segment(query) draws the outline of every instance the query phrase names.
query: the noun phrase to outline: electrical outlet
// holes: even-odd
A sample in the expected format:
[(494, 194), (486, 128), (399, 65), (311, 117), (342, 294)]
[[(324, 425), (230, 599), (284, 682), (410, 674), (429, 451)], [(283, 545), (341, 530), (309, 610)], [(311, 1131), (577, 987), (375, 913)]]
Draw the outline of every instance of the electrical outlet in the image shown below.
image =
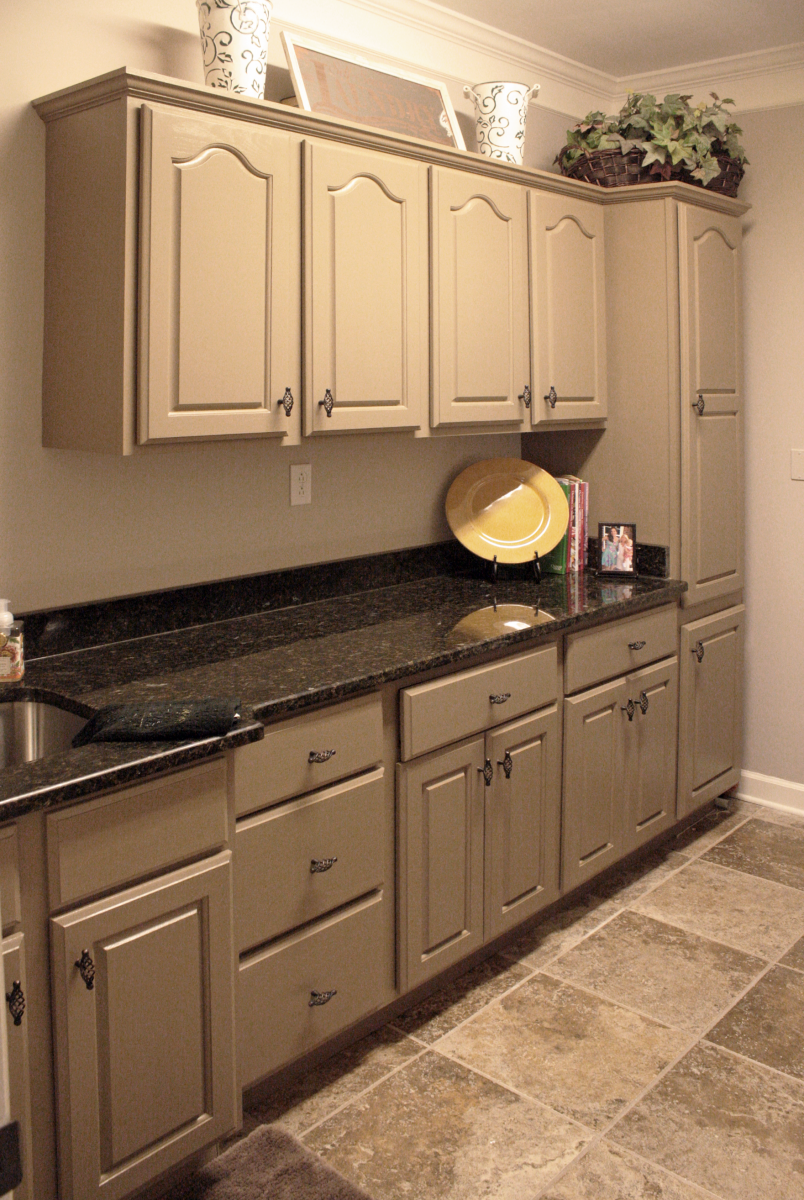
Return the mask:
[(804, 450), (791, 449), (791, 479), (796, 480), (804, 480)]
[(290, 505), (296, 505), (311, 504), (311, 464), (290, 464)]

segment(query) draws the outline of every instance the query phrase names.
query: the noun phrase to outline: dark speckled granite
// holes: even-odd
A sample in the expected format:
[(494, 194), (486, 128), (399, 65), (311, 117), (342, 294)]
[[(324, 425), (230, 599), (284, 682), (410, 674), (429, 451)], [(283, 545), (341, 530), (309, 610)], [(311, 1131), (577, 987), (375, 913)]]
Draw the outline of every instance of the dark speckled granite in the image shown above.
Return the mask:
[[(539, 585), (527, 580), (499, 582), (495, 593), (487, 580), (442, 576), (224, 621), (196, 628), (40, 659), (28, 665), (25, 690), (88, 713), (108, 703), (237, 695), (244, 701), (242, 726), (227, 737), (176, 746), (163, 744), (90, 746), (0, 773), (0, 820), (135, 780), (262, 736), (262, 727), (253, 718), (272, 719), (315, 705), (346, 698), (430, 668), (469, 665), (487, 652), (537, 643), (571, 629), (578, 629), (674, 601), (687, 589), (685, 583), (659, 579), (609, 580), (585, 575), (548, 577)], [(496, 636), (461, 637), (453, 631), (460, 620), (495, 603), (521, 604), (540, 608), (555, 619), (545, 624)]]

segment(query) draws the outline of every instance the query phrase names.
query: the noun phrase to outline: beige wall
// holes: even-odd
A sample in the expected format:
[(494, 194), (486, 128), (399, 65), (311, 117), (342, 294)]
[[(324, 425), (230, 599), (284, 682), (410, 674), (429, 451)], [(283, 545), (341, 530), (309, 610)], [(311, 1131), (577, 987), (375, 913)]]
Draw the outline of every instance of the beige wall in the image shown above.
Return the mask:
[(747, 602), (745, 769), (804, 785), (804, 631), (801, 624), (804, 599), (804, 481), (791, 481), (791, 448), (804, 449), (804, 155), (804, 105), (740, 115), (750, 162), (740, 195), (754, 206), (745, 219), (745, 322)]
[[(142, 0), (135, 6), (115, 0), (73, 0), (67, 11), (50, 0), (4, 0), (4, 44), (11, 48), (0, 76), (0, 363), (0, 505), (5, 533), (0, 561), (0, 591), (18, 612), (425, 543), (450, 536), (442, 511), (447, 484), (467, 462), (496, 454), (519, 454), (519, 438), (511, 435), (414, 441), (402, 435), (344, 438), (290, 450), (257, 441), (140, 449), (127, 460), (40, 448), (43, 289), (44, 127), (29, 104), (33, 98), (124, 65), (203, 83), (195, 6), (192, 0)], [(547, 167), (563, 140), (568, 118), (531, 108), (528, 163)], [(313, 502), (309, 507), (289, 507), (289, 463), (311, 461)], [(277, 31), (272, 35), (268, 94), (277, 99), (292, 92)], [(353, 8), (349, 26), (337, 32), (357, 44), (393, 39)], [(470, 108), (454, 81), (449, 84), (467, 136), (472, 137)], [(333, 21), (337, 2), (321, 7), (321, 21)], [(317, 20), (314, 3), (308, 3), (310, 21)]]

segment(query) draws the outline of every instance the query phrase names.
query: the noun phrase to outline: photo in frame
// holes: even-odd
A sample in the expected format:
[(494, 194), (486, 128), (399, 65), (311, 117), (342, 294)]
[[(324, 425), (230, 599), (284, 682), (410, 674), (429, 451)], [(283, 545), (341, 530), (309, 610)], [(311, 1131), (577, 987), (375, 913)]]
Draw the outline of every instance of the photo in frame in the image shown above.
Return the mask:
[(631, 523), (600, 522), (598, 528), (598, 573), (603, 575), (632, 576), (636, 575), (636, 525)]
[(281, 37), (299, 107), (305, 110), (465, 150), (465, 145), (449, 95), (444, 84), (346, 55), (317, 43), (282, 31)]

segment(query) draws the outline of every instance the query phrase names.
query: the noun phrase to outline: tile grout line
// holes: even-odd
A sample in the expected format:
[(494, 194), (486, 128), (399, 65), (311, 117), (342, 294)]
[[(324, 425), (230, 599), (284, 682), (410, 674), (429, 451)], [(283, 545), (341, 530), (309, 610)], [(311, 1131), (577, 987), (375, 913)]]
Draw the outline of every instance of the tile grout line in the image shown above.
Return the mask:
[(800, 1076), (795, 1076), (762, 1061), (754, 1058), (716, 1042), (710, 1041), (705, 1035), (699, 1040), (712, 1049), (723, 1052), (747, 1064), (767, 1071), (785, 1081), (794, 1083), (804, 1088), (804, 1079)]

